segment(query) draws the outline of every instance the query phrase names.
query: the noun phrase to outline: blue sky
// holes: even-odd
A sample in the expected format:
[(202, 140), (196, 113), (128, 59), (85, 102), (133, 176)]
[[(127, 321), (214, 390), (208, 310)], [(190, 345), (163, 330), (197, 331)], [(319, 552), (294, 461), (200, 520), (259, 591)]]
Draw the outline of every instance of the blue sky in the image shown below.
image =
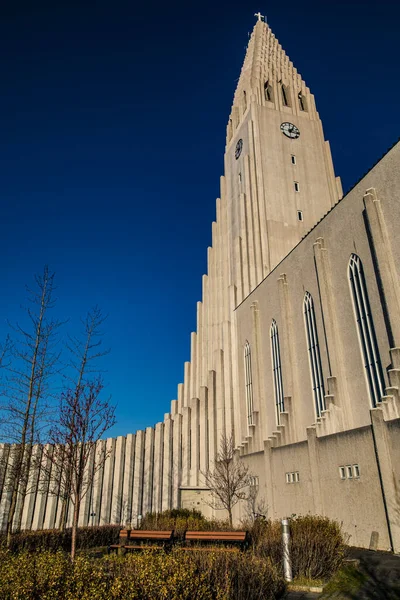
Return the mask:
[(56, 273), (59, 318), (70, 320), (64, 332), (75, 333), (81, 315), (97, 302), (109, 316), (105, 329), (105, 344), (113, 349), (107, 360), (107, 388), (117, 405), (117, 423), (111, 434), (124, 434), (161, 421), (183, 377), (183, 362), (189, 359), (190, 332), (195, 329), (196, 303), (201, 297), (201, 276), (206, 270), (206, 254), (223, 165), (226, 124), (255, 11), (267, 12), (268, 23), (316, 97), (326, 136), (330, 141), (336, 171), (348, 190), (400, 136), (400, 119), (398, 106), (400, 94), (398, 28), (400, 5), (393, 0), (355, 2), (340, 0), (271, 3), (203, 0), (202, 4), (121, 1), (2, 2), (0, 9), (0, 211), (0, 340), (8, 332), (7, 320), (19, 320), (26, 286), (47, 262)]

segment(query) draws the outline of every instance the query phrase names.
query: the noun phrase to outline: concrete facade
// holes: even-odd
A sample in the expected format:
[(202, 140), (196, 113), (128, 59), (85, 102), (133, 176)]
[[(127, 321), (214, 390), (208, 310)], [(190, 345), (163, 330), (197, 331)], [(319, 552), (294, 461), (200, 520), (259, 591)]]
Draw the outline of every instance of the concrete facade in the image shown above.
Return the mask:
[[(109, 453), (103, 468), (97, 472), (91, 490), (82, 507), (80, 524), (136, 524), (142, 514), (179, 506), (208, 508), (201, 472), (213, 466), (222, 434), (233, 434), (238, 452), (258, 480), (259, 496), (265, 500), (271, 517), (305, 513), (323, 514), (341, 520), (353, 544), (368, 547), (372, 533), (381, 548), (400, 549), (399, 461), (400, 309), (399, 248), (394, 242), (399, 231), (400, 211), (398, 204), (400, 147), (395, 146), (343, 200), (340, 180), (335, 176), (329, 145), (325, 138), (313, 96), (266, 23), (257, 21), (250, 39), (227, 127), (225, 173), (221, 179), (207, 270), (202, 281), (202, 299), (197, 304), (197, 328), (191, 335), (191, 360), (184, 365), (184, 380), (163, 421), (141, 432), (99, 442), (95, 453)], [(32, 484), (23, 504), (23, 523), (25, 528), (57, 527), (60, 511), (55, 485), (34, 488), (40, 474), (32, 472)], [(357, 325), (349, 278), (349, 262), (352, 255), (361, 260), (369, 299), (367, 315)], [(373, 333), (371, 364), (382, 364), (381, 394), (371, 401), (359, 330), (366, 324)], [(318, 346), (307, 344), (304, 309), (305, 292), (313, 299), (313, 335), (318, 332)], [(7, 469), (0, 472), (0, 524), (4, 529), (8, 502)], [(245, 379), (244, 347), (251, 351), (251, 383)], [(279, 353), (271, 347), (271, 324), (274, 319), (279, 340)], [(13, 449), (1, 444), (0, 453), (12, 462)], [(282, 396), (277, 410), (277, 389)], [(235, 518), (243, 516), (239, 505)], [(251, 386), (251, 409), (247, 395)], [(318, 388), (312, 385), (318, 375)]]

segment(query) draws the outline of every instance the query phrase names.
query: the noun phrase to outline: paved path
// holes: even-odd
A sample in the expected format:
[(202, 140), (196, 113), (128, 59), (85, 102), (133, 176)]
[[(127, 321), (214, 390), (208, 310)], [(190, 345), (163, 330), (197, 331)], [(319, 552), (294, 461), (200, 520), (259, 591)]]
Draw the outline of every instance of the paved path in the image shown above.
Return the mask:
[(314, 593), (294, 592), (287, 593), (286, 600), (313, 600), (318, 598), (320, 600), (330, 599), (335, 600), (400, 600), (400, 556), (385, 552), (377, 552), (361, 549), (351, 548), (349, 558), (357, 558), (360, 562), (360, 569), (368, 579), (359, 591), (346, 593), (342, 592), (326, 593), (318, 594)]

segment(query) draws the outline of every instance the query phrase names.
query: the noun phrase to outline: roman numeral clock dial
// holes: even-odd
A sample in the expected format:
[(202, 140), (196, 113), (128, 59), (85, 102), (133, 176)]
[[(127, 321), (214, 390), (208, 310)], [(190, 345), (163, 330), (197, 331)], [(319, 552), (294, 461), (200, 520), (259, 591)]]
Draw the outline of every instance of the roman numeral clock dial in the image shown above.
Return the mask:
[(300, 132), (298, 128), (293, 124), (289, 122), (285, 122), (281, 124), (280, 128), (283, 134), (288, 137), (292, 139), (296, 139), (300, 136)]

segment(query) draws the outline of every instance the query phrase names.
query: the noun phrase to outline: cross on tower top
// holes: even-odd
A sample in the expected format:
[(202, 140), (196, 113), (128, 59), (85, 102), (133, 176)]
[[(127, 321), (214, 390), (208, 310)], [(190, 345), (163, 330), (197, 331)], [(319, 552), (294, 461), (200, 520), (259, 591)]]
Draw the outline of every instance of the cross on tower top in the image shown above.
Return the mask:
[(257, 20), (260, 21), (265, 20), (265, 16), (263, 15), (259, 12), (257, 13), (255, 13), (254, 16), (255, 16), (259, 19)]

